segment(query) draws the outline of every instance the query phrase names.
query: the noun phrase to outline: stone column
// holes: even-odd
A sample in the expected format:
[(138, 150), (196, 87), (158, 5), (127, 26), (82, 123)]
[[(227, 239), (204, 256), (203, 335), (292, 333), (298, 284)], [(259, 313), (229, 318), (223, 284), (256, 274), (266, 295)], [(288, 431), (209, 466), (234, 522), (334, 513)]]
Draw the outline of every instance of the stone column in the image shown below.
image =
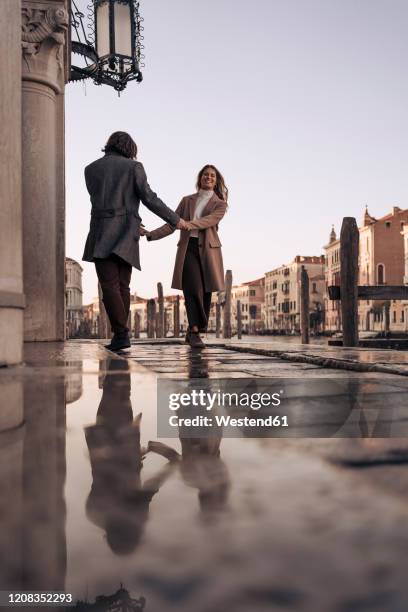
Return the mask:
[(0, 55), (2, 59), (2, 68), (0, 72), (0, 154), (2, 161), (0, 165), (0, 366), (22, 362), (23, 314), (24, 299), (23, 292), (21, 185), (21, 53), (20, 45), (21, 15), (19, 0), (2, 0), (1, 5), (1, 20)]
[(24, 336), (27, 341), (63, 340), (65, 336), (64, 263), (65, 250), (64, 217), (65, 200), (64, 177), (64, 136), (63, 93), (67, 75), (66, 46), (68, 19), (66, 0), (22, 0), (22, 124), (23, 128), (22, 151), (23, 173), (22, 185), (23, 211), (23, 246), (24, 280), (27, 306), (24, 317)]

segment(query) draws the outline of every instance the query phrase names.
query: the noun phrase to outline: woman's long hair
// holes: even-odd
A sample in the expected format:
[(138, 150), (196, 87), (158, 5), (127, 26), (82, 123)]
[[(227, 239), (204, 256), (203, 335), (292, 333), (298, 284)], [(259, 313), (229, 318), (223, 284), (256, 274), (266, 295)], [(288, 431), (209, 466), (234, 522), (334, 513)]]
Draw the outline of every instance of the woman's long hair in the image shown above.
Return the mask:
[(130, 159), (136, 159), (137, 155), (137, 145), (129, 134), (125, 132), (118, 131), (113, 133), (109, 138), (104, 148), (102, 151), (106, 153), (114, 152), (124, 156)]
[(225, 184), (224, 178), (220, 172), (215, 166), (210, 164), (206, 164), (200, 171), (197, 178), (196, 187), (198, 191), (201, 187), (201, 180), (204, 173), (208, 168), (212, 169), (216, 174), (216, 184), (214, 188), (214, 192), (218, 197), (226, 202), (228, 201), (228, 189)]

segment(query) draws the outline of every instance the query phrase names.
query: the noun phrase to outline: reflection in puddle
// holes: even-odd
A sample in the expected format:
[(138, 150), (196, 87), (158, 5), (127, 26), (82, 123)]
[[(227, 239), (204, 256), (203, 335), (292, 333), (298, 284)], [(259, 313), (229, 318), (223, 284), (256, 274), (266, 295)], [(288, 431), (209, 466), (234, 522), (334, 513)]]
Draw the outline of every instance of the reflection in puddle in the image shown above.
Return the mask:
[(111, 359), (104, 364), (106, 372), (103, 381), (103, 392), (97, 413), (96, 424), (86, 428), (85, 433), (92, 470), (92, 487), (86, 503), (86, 512), (89, 519), (105, 531), (107, 543), (113, 552), (118, 555), (129, 554), (135, 550), (140, 540), (148, 517), (150, 503), (170, 474), (171, 465), (166, 466), (155, 475), (142, 483), (141, 473), (146, 452), (140, 445), (140, 428), (142, 417), (141, 412), (134, 420), (130, 397), (131, 381), (128, 362), (124, 360)]
[[(55, 378), (47, 384), (45, 393), (43, 382), (36, 377), (30, 377), (23, 383), (22, 379), (3, 382), (0, 411), (0, 591), (14, 590), (19, 591), (46, 590), (64, 591), (66, 567), (66, 544), (65, 523), (66, 511), (64, 495), (64, 488), (66, 471), (65, 454), (65, 387), (63, 378)], [(9, 417), (14, 414), (14, 423)]]
[[(142, 412), (134, 418), (131, 401), (131, 379), (128, 362), (124, 360), (110, 359), (101, 364), (99, 381), (102, 388), (102, 397), (96, 414), (96, 424), (85, 427), (85, 434), (92, 471), (92, 487), (86, 502), (86, 514), (90, 521), (105, 531), (108, 546), (117, 556), (133, 553), (140, 542), (149, 514), (150, 503), (172, 472), (178, 467), (185, 484), (198, 490), (198, 499), (202, 514), (208, 519), (226, 506), (229, 486), (228, 470), (220, 456), (221, 436), (199, 439), (181, 439), (181, 453), (167, 444), (156, 441), (149, 441), (146, 449), (141, 447)], [(167, 464), (147, 479), (142, 479), (143, 461), (148, 453), (154, 453), (166, 459)], [(204, 372), (203, 361), (199, 359), (200, 371)]]
[[(346, 419), (345, 427), (366, 439), (318, 440), (230, 439), (219, 429), (209, 438), (156, 439), (156, 375), (121, 358), (92, 359), (87, 347), (88, 362), (67, 363), (58, 371), (32, 372), (24, 379), (11, 378), (9, 387), (3, 381), (0, 420), (0, 589), (32, 590), (53, 589), (72, 593), (86, 610), (110, 610), (123, 606), (148, 612), (260, 612), (273, 609), (298, 610), (348, 610), (355, 601), (369, 609), (365, 593), (381, 602), (382, 609), (402, 609), (408, 593), (403, 561), (408, 542), (405, 532), (407, 479), (404, 466), (387, 466), (393, 461), (408, 462), (407, 439), (369, 439), (374, 435), (395, 435), (405, 417), (405, 386), (400, 380), (395, 388), (381, 386), (393, 405), (384, 407), (377, 381), (351, 381), (342, 388), (349, 400), (338, 410)], [(210, 381), (217, 371), (211, 351), (200, 353), (177, 349), (182, 354), (186, 377)], [(383, 473), (387, 487), (379, 487), (375, 468), (358, 472), (325, 462), (322, 456), (340, 462), (380, 462)], [(393, 496), (396, 481), (400, 482), (397, 502)], [(309, 424), (299, 416), (298, 428), (306, 428)], [(328, 420), (325, 426), (328, 432), (336, 431)], [(300, 396), (306, 388), (299, 376)], [(247, 390), (258, 391), (258, 380)], [(314, 442), (313, 454), (304, 445)]]

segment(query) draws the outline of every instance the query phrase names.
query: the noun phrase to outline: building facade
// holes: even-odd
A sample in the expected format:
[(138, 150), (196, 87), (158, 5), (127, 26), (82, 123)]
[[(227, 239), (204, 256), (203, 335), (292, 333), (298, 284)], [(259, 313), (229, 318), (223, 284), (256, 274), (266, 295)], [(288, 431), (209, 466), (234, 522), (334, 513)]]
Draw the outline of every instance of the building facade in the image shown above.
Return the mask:
[[(360, 235), (359, 254), (359, 285), (403, 285), (405, 272), (404, 265), (404, 239), (401, 233), (404, 229), (404, 224), (408, 222), (408, 209), (403, 210), (395, 205), (390, 213), (379, 219), (375, 219), (366, 211), (364, 217), (364, 224), (359, 230)], [(360, 300), (359, 305), (359, 330), (385, 331), (385, 320), (384, 307), (390, 307), (390, 330), (396, 332), (402, 332), (406, 330), (405, 308), (401, 301), (392, 301), (387, 305), (384, 301), (372, 300)]]
[[(390, 213), (378, 219), (370, 215), (366, 207), (363, 219), (363, 224), (359, 229), (359, 285), (403, 285), (406, 275), (405, 267), (406, 239), (406, 231), (405, 226), (408, 222), (408, 209), (403, 210), (395, 205)], [(358, 307), (358, 322), (360, 331), (386, 331), (386, 321), (385, 310), (389, 308), (390, 315), (390, 331), (397, 332), (403, 332), (407, 331), (406, 309), (405, 304), (400, 301), (360, 300)], [(325, 325), (326, 330), (334, 332), (342, 330), (340, 301), (331, 301), (328, 296), (327, 287), (331, 285), (340, 285), (340, 243), (333, 229), (330, 235), (329, 243), (324, 247), (325, 253), (325, 272), (326, 284), (325, 307), (326, 318)]]
[(324, 269), (325, 269), (324, 256), (296, 256), (292, 262), (270, 271), (265, 274), (265, 290), (264, 325), (266, 330), (270, 332), (287, 333), (300, 333), (300, 306), (301, 272), (304, 265), (309, 277), (309, 296), (311, 329), (317, 332), (323, 331), (324, 317), (324, 305), (325, 283)]
[(264, 326), (264, 322), (262, 318), (262, 308), (265, 297), (265, 276), (261, 278), (238, 285), (232, 286), (231, 296), (232, 300), (231, 309), (231, 313), (232, 317), (231, 322), (233, 334), (237, 329), (237, 304), (240, 300), (241, 308), (242, 329), (243, 333), (252, 334), (256, 334), (263, 330)]
[(65, 292), (66, 300), (65, 304), (66, 320), (66, 337), (71, 338), (76, 337), (80, 331), (82, 323), (84, 318), (82, 298), (82, 275), (83, 269), (78, 262), (70, 258), (65, 258)]
[(140, 297), (136, 295), (131, 295), (130, 312), (130, 331), (131, 335), (135, 335), (135, 329), (139, 328), (139, 333), (145, 333), (147, 330), (147, 299)]
[(340, 241), (337, 237), (333, 226), (329, 238), (329, 243), (324, 247), (325, 257), (325, 293), (324, 295), (325, 331), (333, 332), (337, 332), (342, 328), (341, 313), (341, 304), (340, 300), (330, 300), (328, 294), (327, 287), (333, 285), (340, 286)]

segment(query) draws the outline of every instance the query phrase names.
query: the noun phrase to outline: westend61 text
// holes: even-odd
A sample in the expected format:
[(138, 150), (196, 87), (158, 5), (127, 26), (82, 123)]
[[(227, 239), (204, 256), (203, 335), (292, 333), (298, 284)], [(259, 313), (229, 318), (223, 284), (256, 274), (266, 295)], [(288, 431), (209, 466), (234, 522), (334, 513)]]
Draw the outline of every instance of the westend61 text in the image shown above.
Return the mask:
[(169, 417), (169, 424), (173, 427), (177, 427), (181, 426), (188, 427), (211, 427), (215, 424), (216, 426), (233, 427), (288, 427), (288, 420), (287, 416), (275, 416), (271, 415), (263, 418), (259, 417), (255, 418), (246, 416), (241, 418), (234, 418), (229, 416), (217, 415), (215, 417), (201, 416), (196, 416), (191, 418), (179, 417), (176, 414)]
[(280, 396), (282, 392), (278, 392), (271, 394), (266, 392), (262, 393), (250, 393), (240, 392), (230, 393), (218, 391), (214, 392), (207, 392), (202, 389), (200, 390), (193, 390), (183, 393), (171, 393), (169, 396), (169, 409), (175, 411), (183, 407), (188, 407), (192, 406), (204, 408), (209, 411), (216, 406), (231, 407), (235, 406), (240, 407), (247, 407), (253, 410), (258, 410), (262, 408), (271, 406), (277, 407), (281, 404), (281, 400)]

